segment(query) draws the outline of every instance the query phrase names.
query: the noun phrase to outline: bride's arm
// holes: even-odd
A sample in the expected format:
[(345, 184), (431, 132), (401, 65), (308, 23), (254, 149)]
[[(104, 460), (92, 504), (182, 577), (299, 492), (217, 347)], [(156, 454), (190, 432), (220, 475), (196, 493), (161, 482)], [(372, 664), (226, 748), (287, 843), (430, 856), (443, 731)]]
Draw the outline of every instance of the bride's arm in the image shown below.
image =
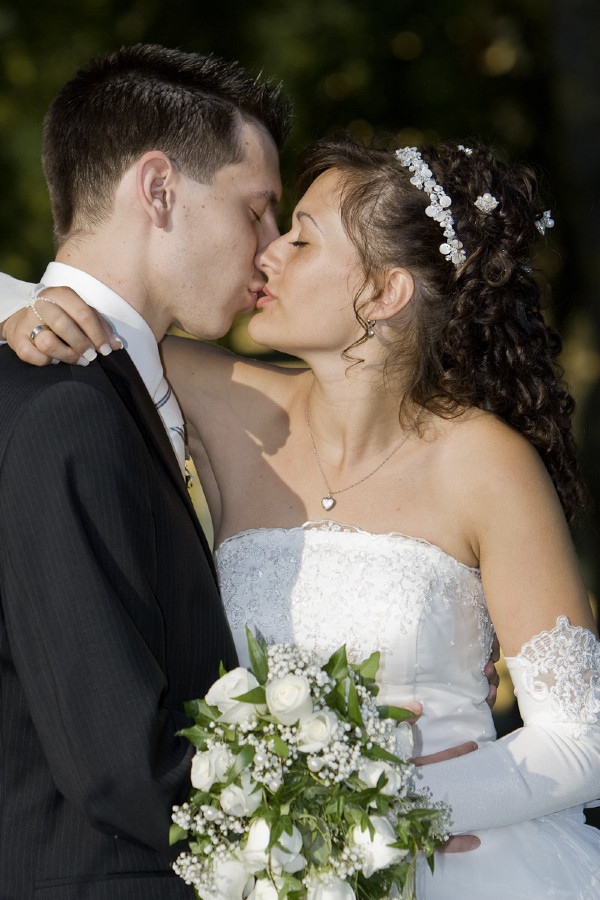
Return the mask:
[(36, 288), (35, 284), (18, 280), (4, 273), (0, 273), (0, 338), (2, 338), (2, 324), (12, 315), (27, 305)]
[[(36, 365), (44, 365), (55, 359), (72, 364), (78, 362), (87, 350), (106, 352), (107, 339), (111, 349), (120, 349), (121, 343), (113, 334), (109, 324), (71, 289), (66, 287), (49, 288), (17, 280), (0, 272), (0, 339), (4, 339), (23, 361)], [(271, 393), (272, 373), (282, 371), (271, 365), (238, 357), (221, 347), (201, 341), (168, 336), (160, 345), (167, 376), (175, 391), (189, 427), (195, 430), (204, 441), (210, 421), (205, 412), (215, 413), (215, 403), (228, 405), (240, 401), (235, 397), (241, 387), (251, 388), (256, 394)], [(29, 337), (32, 330), (41, 323), (40, 315), (47, 326), (32, 342)], [(40, 293), (33, 310), (30, 306), (31, 298)], [(247, 407), (248, 396), (245, 392), (242, 404)]]
[(419, 769), (422, 782), (430, 787), (434, 796), (452, 805), (455, 831), (473, 831), (535, 818), (600, 797), (600, 646), (562, 511), (546, 470), (529, 444), (505, 426), (489, 420), (474, 428), (457, 461), (465, 510), (475, 552), (479, 555), (486, 601), (507, 658), (524, 726), (498, 741), (481, 746), (475, 754)]
[[(39, 366), (47, 365), (54, 359), (67, 363), (86, 365), (96, 352), (106, 354), (121, 347), (121, 343), (113, 334), (109, 324), (73, 291), (67, 287), (51, 288), (20, 281), (0, 272), (0, 340), (5, 340), (23, 361)], [(35, 337), (35, 342), (30, 339), (31, 331), (41, 324), (47, 326)], [(40, 295), (31, 309), (31, 299)]]

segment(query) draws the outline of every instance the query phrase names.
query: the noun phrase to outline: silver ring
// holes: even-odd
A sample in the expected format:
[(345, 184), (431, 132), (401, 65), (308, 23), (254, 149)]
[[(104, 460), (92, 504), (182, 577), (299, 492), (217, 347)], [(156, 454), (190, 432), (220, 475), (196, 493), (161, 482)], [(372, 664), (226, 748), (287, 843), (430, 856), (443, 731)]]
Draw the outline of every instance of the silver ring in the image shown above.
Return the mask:
[(29, 337), (32, 342), (35, 343), (35, 339), (39, 334), (41, 332), (47, 328), (47, 325), (41, 324), (35, 327), (30, 333)]

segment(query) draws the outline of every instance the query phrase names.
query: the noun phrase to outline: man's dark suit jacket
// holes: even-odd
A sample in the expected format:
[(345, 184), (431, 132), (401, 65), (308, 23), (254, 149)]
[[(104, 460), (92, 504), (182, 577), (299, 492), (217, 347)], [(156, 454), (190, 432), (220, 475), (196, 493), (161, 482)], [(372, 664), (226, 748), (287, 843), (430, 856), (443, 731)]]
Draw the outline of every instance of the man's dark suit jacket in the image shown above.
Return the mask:
[(217, 588), (211, 556), (189, 498), (165, 429), (128, 354), (121, 350), (84, 368), (59, 365), (40, 369), (24, 365), (7, 347), (0, 349), (0, 900), (191, 900), (194, 892), (169, 870), (177, 850), (167, 847), (171, 804), (183, 801), (188, 790), (191, 746), (173, 733), (185, 725), (182, 702), (204, 694), (217, 675), (220, 659), (228, 668), (236, 664), (235, 652)]

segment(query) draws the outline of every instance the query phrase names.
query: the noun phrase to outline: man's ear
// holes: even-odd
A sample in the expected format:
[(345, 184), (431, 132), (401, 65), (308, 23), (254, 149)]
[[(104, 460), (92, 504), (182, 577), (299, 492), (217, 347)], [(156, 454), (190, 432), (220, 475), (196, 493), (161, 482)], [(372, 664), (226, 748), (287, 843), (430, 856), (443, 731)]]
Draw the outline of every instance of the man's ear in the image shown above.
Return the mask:
[(156, 227), (163, 228), (167, 226), (173, 206), (173, 188), (177, 171), (173, 163), (166, 154), (161, 151), (149, 151), (142, 156), (138, 162), (136, 169), (136, 184), (138, 200), (142, 208)]
[(414, 280), (411, 274), (405, 269), (398, 267), (386, 270), (381, 294), (374, 303), (369, 313), (369, 318), (375, 321), (382, 321), (390, 319), (407, 306), (414, 294)]

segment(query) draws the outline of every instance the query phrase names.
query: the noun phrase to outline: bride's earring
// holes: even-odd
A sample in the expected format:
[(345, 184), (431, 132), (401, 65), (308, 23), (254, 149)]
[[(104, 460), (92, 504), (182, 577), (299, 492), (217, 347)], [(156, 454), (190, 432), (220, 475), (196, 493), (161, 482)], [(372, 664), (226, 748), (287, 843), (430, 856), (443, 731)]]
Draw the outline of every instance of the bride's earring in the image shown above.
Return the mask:
[(375, 334), (374, 327), (376, 324), (376, 320), (373, 320), (367, 319), (367, 335), (369, 339), (373, 338)]

